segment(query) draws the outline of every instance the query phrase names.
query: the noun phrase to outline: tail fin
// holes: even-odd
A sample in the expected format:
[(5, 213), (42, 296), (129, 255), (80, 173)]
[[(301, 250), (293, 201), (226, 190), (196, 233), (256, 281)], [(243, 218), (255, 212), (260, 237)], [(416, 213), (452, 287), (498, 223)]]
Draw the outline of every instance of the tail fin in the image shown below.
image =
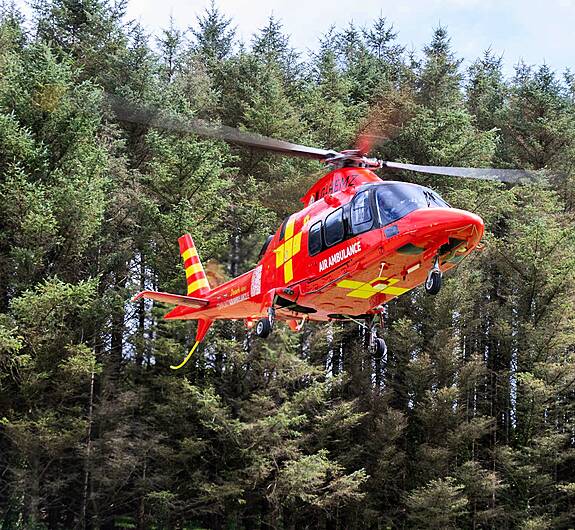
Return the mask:
[[(191, 295), (198, 297), (202, 297), (208, 295), (211, 289), (206, 275), (193, 240), (190, 234), (185, 234), (178, 239), (180, 249), (180, 253), (184, 262), (187, 282), (187, 299), (191, 299)], [(179, 365), (169, 367), (175, 370), (182, 368), (188, 361), (210, 328), (213, 321), (209, 319), (199, 319), (196, 335), (196, 340), (191, 350)]]
[(180, 253), (184, 262), (184, 266), (186, 274), (187, 284), (187, 296), (194, 295), (200, 297), (207, 295), (210, 291), (210, 286), (203, 267), (199, 258), (197, 250), (190, 234), (185, 234), (178, 239), (180, 249)]

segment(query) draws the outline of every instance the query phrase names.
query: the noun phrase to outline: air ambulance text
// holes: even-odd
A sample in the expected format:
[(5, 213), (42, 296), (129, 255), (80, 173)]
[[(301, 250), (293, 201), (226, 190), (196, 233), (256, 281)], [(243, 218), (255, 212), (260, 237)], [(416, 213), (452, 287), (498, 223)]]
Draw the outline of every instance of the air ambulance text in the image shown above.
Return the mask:
[(359, 241), (344, 249), (339, 251), (331, 256), (323, 260), (319, 264), (319, 271), (321, 272), (345, 259), (346, 259), (357, 253), (361, 252), (361, 244)]

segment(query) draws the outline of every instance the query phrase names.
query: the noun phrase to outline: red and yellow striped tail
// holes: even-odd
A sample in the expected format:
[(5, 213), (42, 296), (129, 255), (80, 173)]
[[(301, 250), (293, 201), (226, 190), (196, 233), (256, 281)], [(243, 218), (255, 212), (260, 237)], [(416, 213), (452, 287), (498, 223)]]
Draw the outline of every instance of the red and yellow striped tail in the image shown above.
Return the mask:
[(190, 234), (185, 234), (179, 238), (180, 253), (183, 259), (187, 282), (187, 295), (206, 296), (210, 291), (210, 287), (204, 270), (199, 258), (197, 250)]

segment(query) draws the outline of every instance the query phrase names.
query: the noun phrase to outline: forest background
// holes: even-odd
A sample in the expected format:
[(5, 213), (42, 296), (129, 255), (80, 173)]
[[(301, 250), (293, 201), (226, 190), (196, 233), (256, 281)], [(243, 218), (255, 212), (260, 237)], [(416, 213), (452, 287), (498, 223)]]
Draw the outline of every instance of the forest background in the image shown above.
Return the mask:
[[(125, 16), (125, 3), (106, 0), (50, 0), (34, 3), (28, 24), (14, 6), (3, 4), (0, 21), (0, 529), (223, 528), (515, 528), (530, 530), (575, 526), (574, 434), (575, 376), (575, 75), (519, 63), (512, 78), (503, 76), (501, 59), (488, 50), (464, 70), (444, 27), (438, 27), (420, 57), (403, 49), (390, 22), (381, 17), (365, 28), (350, 26), (320, 36), (317, 51), (304, 60), (291, 46), (280, 22), (273, 18), (247, 43), (237, 42), (232, 22), (213, 5), (187, 30), (173, 24), (154, 38)], [(432, 186), (455, 206), (477, 212), (486, 222), (485, 248), (448, 275), (440, 295), (431, 298), (420, 288), (388, 305), (386, 319), (387, 357), (375, 357), (361, 328), (352, 323), (310, 325), (298, 335), (279, 324), (267, 342), (253, 338), (240, 323), (218, 323), (183, 372), (170, 371), (193, 342), (193, 324), (162, 321), (165, 308), (128, 299), (143, 287), (183, 293), (185, 284), (176, 238), (191, 230), (203, 261), (220, 262), (228, 278), (254, 266), (260, 246), (323, 170), (317, 163), (235, 148), (225, 143), (118, 122), (105, 95), (159, 108), (183, 119), (198, 117), (279, 138), (334, 149), (349, 148), (365, 128), (390, 139), (379, 143), (373, 153), (385, 159), (417, 163), (544, 169), (540, 186), (515, 186), (411, 175), (410, 180)]]

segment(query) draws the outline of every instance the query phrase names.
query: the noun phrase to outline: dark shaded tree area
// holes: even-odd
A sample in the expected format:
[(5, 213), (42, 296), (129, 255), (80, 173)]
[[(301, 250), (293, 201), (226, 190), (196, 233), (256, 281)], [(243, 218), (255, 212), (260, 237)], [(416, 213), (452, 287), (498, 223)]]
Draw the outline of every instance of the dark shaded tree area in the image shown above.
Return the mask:
[[(280, 22), (273, 18), (247, 43), (239, 43), (232, 23), (213, 5), (188, 29), (172, 24), (155, 38), (125, 18), (125, 3), (106, 0), (51, 0), (34, 4), (34, 21), (28, 26), (15, 8), (4, 4), (0, 22), (0, 529), (226, 528), (431, 528), (564, 529), (575, 526), (574, 432), (575, 380), (575, 106), (573, 74), (558, 75), (545, 66), (518, 65), (513, 80), (503, 76), (501, 59), (489, 51), (464, 70), (444, 28), (437, 28), (420, 58), (404, 51), (391, 24), (382, 17), (367, 28), (349, 27), (323, 35), (314, 56), (305, 59), (292, 48)], [(361, 130), (376, 137), (374, 153), (388, 159), (427, 164), (526, 167), (550, 175), (550, 185), (507, 187), (493, 183), (411, 176), (415, 181), (433, 186), (455, 206), (478, 212), (486, 221), (484, 248), (450, 274), (437, 298), (417, 289), (388, 305), (386, 336), (390, 353), (375, 359), (363, 330), (354, 324), (313, 325), (296, 334), (280, 325), (267, 342), (253, 338), (240, 323), (218, 323), (183, 374), (170, 371), (194, 340), (190, 324), (162, 321), (165, 308), (129, 298), (144, 287), (183, 293), (184, 277), (177, 250), (177, 236), (191, 230), (203, 260), (221, 263), (220, 273), (229, 278), (254, 266), (261, 243), (287, 213), (298, 209), (298, 198), (322, 171), (315, 163), (241, 150), (219, 142), (118, 122), (104, 94), (116, 95), (133, 104), (153, 105), (182, 118), (198, 117), (288, 140), (335, 149), (350, 148)]]

